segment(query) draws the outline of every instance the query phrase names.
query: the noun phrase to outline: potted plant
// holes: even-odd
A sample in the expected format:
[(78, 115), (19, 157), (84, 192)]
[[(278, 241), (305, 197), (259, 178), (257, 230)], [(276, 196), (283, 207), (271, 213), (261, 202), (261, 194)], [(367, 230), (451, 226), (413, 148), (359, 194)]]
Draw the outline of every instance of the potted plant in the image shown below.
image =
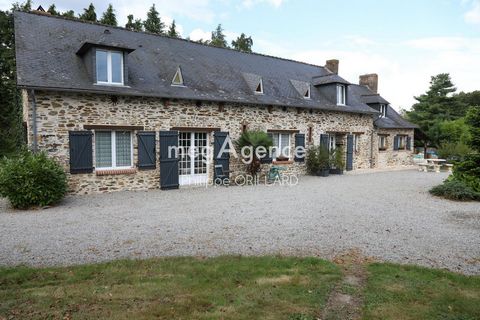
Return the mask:
[(250, 175), (254, 177), (255, 182), (257, 178), (257, 174), (260, 170), (261, 166), (261, 160), (257, 156), (257, 149), (261, 147), (267, 151), (273, 145), (273, 141), (268, 135), (268, 134), (262, 131), (246, 131), (241, 134), (239, 139), (234, 142), (236, 146), (240, 151), (243, 148), (247, 148), (247, 152), (246, 156), (251, 158), (247, 165), (247, 171)]
[(306, 155), (306, 165), (307, 173), (311, 175), (317, 175), (318, 169), (318, 148), (314, 146), (310, 146), (307, 150)]
[(330, 166), (330, 155), (328, 149), (320, 146), (318, 150), (317, 160), (318, 162), (318, 168), (317, 175), (322, 176), (324, 177), (329, 176)]
[(345, 164), (343, 148), (337, 148), (334, 150), (332, 150), (331, 155), (331, 160), (332, 166), (330, 169), (330, 173), (333, 174), (343, 174), (343, 172)]

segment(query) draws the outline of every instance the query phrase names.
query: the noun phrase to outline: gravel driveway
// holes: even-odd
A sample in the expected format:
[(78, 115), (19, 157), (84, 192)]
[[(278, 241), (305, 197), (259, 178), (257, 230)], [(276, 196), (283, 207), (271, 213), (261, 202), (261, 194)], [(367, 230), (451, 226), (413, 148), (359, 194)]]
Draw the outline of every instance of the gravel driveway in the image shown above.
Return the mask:
[(329, 258), (350, 249), (358, 249), (365, 255), (379, 260), (444, 268), (470, 274), (480, 274), (480, 203), (461, 203), (444, 200), (430, 196), (427, 191), (432, 186), (440, 183), (447, 175), (408, 170), (327, 177), (302, 177), (297, 186), (261, 186), (218, 188), (189, 188), (171, 191), (123, 192), (89, 196), (70, 196), (59, 206), (45, 210), (17, 211), (10, 209), (5, 199), (0, 199), (0, 265), (26, 264), (38, 266), (80, 264), (122, 258), (143, 258), (157, 256), (197, 255), (205, 256), (231, 254), (253, 255), (272, 254), (297, 255), (312, 255)]

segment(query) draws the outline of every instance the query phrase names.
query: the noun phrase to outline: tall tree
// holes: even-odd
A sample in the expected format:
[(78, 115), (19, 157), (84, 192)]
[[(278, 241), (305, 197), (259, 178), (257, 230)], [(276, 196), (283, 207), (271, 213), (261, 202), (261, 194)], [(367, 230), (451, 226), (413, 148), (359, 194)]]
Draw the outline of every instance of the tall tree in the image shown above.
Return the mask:
[(171, 37), (178, 38), (180, 38), (180, 35), (176, 29), (176, 25), (175, 20), (173, 20), (167, 32), (167, 35)]
[(243, 32), (237, 39), (232, 41), (232, 47), (237, 50), (239, 51), (251, 53), (252, 51), (252, 49), (253, 41), (251, 37), (246, 37), (246, 36)]
[(439, 145), (438, 134), (438, 127), (440, 122), (445, 121), (449, 121), (459, 119), (465, 115), (465, 110), (459, 103), (458, 99), (453, 98), (452, 95), (456, 90), (452, 82), (448, 73), (443, 73), (431, 77), (430, 88), (426, 93), (414, 98), (418, 100), (407, 113), (408, 119), (419, 126), (425, 135), (422, 142), (425, 147), (430, 144), (437, 146)]
[(109, 4), (106, 11), (104, 12), (100, 21), (103, 24), (114, 26), (117, 26), (117, 21), (115, 11), (113, 8), (112, 4)]
[[(16, 85), (15, 51), (13, 21), (13, 15), (8, 11), (0, 11), (0, 104), (0, 157), (15, 152), (22, 145), (23, 137), (23, 128), (21, 123), (22, 119), (21, 102), (21, 98)], [(31, 4), (27, 2), (27, 8), (17, 4), (13, 6), (13, 10), (27, 10)]]
[(32, 9), (32, 1), (30, 0), (28, 0), (22, 3), (17, 2), (13, 3), (12, 7), (12, 11), (31, 11)]
[(63, 17), (71, 18), (75, 18), (75, 14), (73, 10), (69, 10), (63, 13), (62, 14)]
[(97, 22), (97, 17), (93, 3), (89, 3), (91, 4), (87, 7), (89, 8), (84, 8), (84, 13), (80, 15), (79, 16), (80, 19), (87, 21)]
[(60, 12), (57, 11), (56, 8), (55, 4), (51, 4), (47, 11), (49, 13), (52, 15), (60, 15)]
[(137, 31), (143, 31), (143, 24), (141, 20), (139, 19), (134, 19), (134, 16), (131, 14), (127, 16), (127, 18), (128, 20), (125, 26), (125, 28), (130, 30)]
[(220, 47), (224, 47), (224, 48), (228, 47), (227, 40), (226, 42), (226, 37), (223, 32), (224, 30), (221, 24), (219, 24), (215, 30), (211, 33), (211, 39), (210, 44), (214, 46)]
[(146, 31), (153, 33), (160, 34), (164, 34), (164, 30), (165, 26), (163, 22), (162, 22), (158, 12), (155, 7), (155, 4), (152, 4), (152, 6), (147, 14), (147, 18), (144, 22), (144, 26)]

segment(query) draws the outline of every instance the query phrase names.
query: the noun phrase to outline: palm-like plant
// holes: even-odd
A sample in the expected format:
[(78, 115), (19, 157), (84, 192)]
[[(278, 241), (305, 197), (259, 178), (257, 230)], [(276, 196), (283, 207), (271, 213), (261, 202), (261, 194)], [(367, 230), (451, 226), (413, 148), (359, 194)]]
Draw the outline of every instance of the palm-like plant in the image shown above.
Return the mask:
[(265, 148), (268, 153), (269, 148), (273, 146), (273, 141), (268, 135), (268, 134), (262, 131), (246, 131), (241, 134), (239, 139), (235, 143), (236, 147), (240, 150), (245, 150), (244, 155), (248, 157), (249, 161), (247, 165), (247, 172), (255, 177), (258, 172), (259, 172), (261, 164), (261, 160), (257, 156), (257, 150), (260, 148)]

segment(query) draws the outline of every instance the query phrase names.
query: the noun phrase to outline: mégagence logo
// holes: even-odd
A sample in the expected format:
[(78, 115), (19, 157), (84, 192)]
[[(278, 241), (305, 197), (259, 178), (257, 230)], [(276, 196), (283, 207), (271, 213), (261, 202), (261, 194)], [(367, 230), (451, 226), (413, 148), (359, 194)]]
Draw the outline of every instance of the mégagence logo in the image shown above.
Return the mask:
[[(226, 154), (230, 154), (231, 157), (238, 159), (239, 155), (238, 151), (240, 151), (240, 158), (243, 163), (248, 165), (249, 164), (256, 160), (269, 159), (274, 158), (275, 155), (290, 155), (292, 149), (289, 145), (282, 148), (276, 146), (272, 146), (267, 149), (263, 146), (259, 146), (255, 148), (252, 146), (245, 146), (237, 151), (229, 137), (228, 136), (216, 154), (213, 146), (191, 146), (187, 147), (181, 146), (168, 146), (168, 158), (173, 159), (187, 155), (191, 156), (200, 157), (201, 161), (206, 163), (214, 156), (219, 159)], [(302, 146), (298, 146), (293, 149), (293, 157), (297, 159), (301, 159), (305, 158), (306, 152), (306, 148)]]

